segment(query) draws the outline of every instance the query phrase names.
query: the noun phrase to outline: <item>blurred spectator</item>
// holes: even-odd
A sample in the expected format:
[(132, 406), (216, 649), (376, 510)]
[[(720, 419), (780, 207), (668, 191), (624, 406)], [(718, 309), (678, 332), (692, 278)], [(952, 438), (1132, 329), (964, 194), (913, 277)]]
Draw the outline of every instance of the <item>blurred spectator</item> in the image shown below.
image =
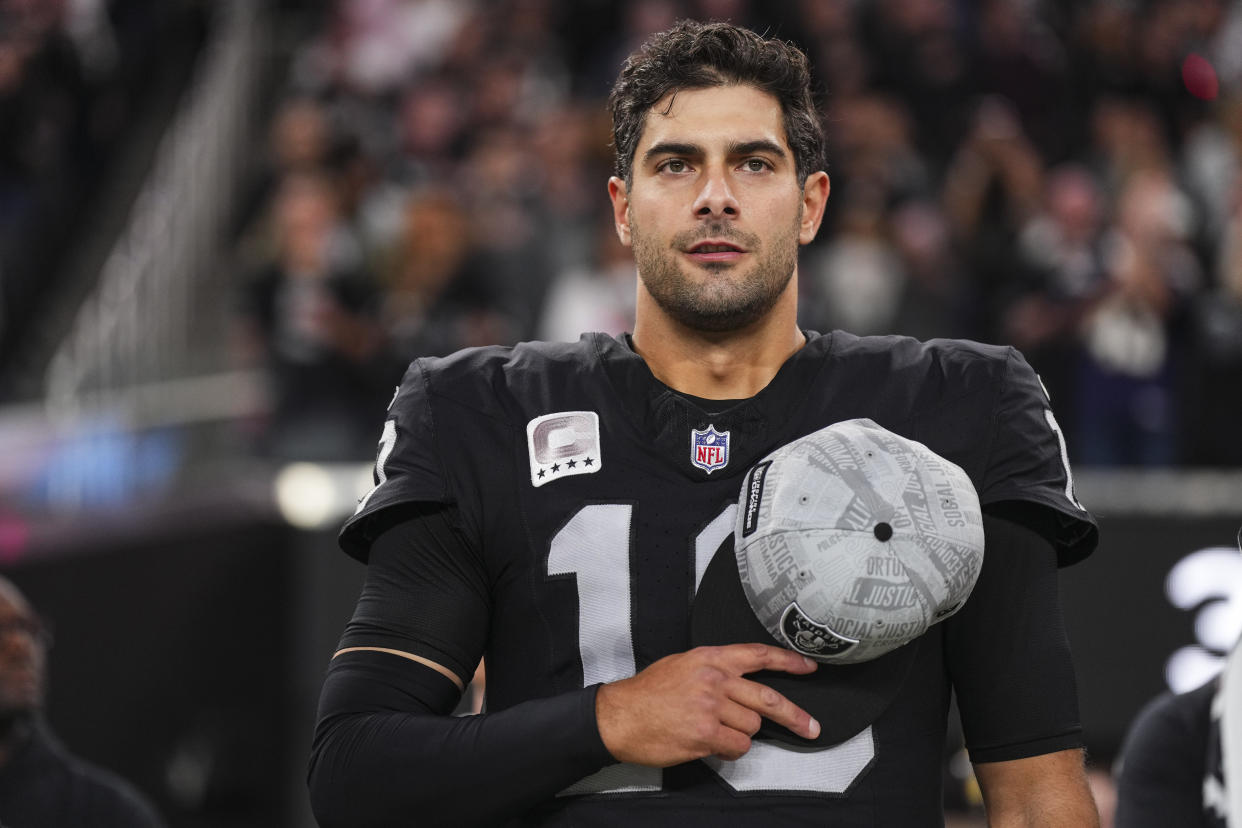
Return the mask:
[(284, 102), (278, 110), (271, 129), (271, 146), (276, 173), (316, 170), (326, 164), (332, 147), (333, 137), (327, 114), (319, 103), (312, 98), (296, 97)]
[(401, 142), (398, 149), (397, 162), (401, 167), (395, 171), (404, 185), (411, 186), (448, 179), (453, 171), (453, 164), (460, 155), (467, 113), (461, 104), (466, 92), (458, 84), (447, 78), (433, 77), (411, 84), (400, 103), (398, 129)]
[(889, 240), (887, 223), (880, 194), (874, 191), (868, 194), (855, 187), (846, 196), (849, 200), (838, 219), (834, 236), (817, 254), (804, 257), (804, 266), (800, 269), (801, 287), (807, 298), (803, 313), (807, 324), (814, 329), (828, 330), (842, 328), (860, 335), (891, 333), (905, 293), (906, 275), (900, 259)]
[(1078, 332), (1083, 319), (1098, 298), (1107, 288), (1104, 195), (1089, 170), (1078, 164), (1067, 164), (1052, 170), (1047, 179), (1043, 207), (1021, 229), (1014, 279), (1017, 296), (1005, 309), (1002, 332), (1005, 340), (1020, 348), (1038, 370), (1052, 398), (1066, 412), (1075, 410), (1075, 385), (1070, 366), (1075, 364), (1080, 343)]
[(413, 3), (400, 0), (344, 0), (338, 4), (338, 14), (330, 34), (331, 52), (330, 59), (334, 76), (347, 88), (360, 95), (371, 96), (383, 95), (401, 87), (413, 72), (437, 64), (459, 28), (468, 17), (472, 3), (456, 0), (422, 0)]
[(1230, 195), (1231, 207), (1221, 238), (1220, 252), (1217, 264), (1218, 282), (1220, 289), (1220, 296), (1223, 301), (1235, 304), (1242, 303), (1242, 174), (1234, 177), (1232, 191)]
[(1147, 5), (1140, 17), (1136, 50), (1139, 61), (1139, 89), (1161, 119), (1166, 138), (1174, 149), (1178, 148), (1185, 133), (1207, 114), (1207, 100), (1216, 96), (1187, 70), (1187, 58), (1205, 48), (1213, 30), (1219, 22), (1215, 0), (1156, 0)]
[(1090, 163), (1095, 173), (1110, 193), (1117, 195), (1135, 173), (1145, 170), (1167, 168), (1171, 157), (1166, 139), (1155, 113), (1150, 104), (1141, 98), (1105, 97), (1098, 100), (1091, 113), (1091, 130)]
[(503, 0), (454, 4), (439, 0), (335, 0), (331, 25), (293, 63), (289, 94), (294, 102), (308, 102), (304, 150), (327, 124), (329, 150), (310, 166), (332, 176), (343, 219), (362, 249), (361, 266), (384, 275), (376, 301), (382, 352), (397, 359), (485, 341), (508, 342), (535, 335), (574, 339), (582, 330), (623, 328), (632, 297), (614, 291), (609, 273), (631, 267), (600, 233), (596, 192), (610, 171), (609, 134), (594, 114), (620, 59), (648, 34), (684, 16), (733, 20), (796, 40), (810, 53), (823, 99), (833, 189), (822, 235), (803, 255), (804, 325), (971, 338), (1023, 347), (1067, 412), (1078, 411), (1066, 431), (1077, 460), (1087, 463), (1217, 462), (1201, 427), (1227, 406), (1233, 323), (1226, 273), (1235, 261), (1234, 183), (1242, 166), (1241, 70), (1242, 11), (1220, 0), (1155, 0), (1140, 7), (1119, 2), (894, 0), (860, 3), (791, 2), (773, 7), (748, 0), (583, 0)]
[(73, 755), (54, 735), (42, 715), (45, 691), (47, 650), (51, 634), (15, 585), (0, 576), (0, 820), (7, 826), (97, 826), (101, 828), (155, 828), (163, 824), (152, 807), (137, 790), (120, 778)]
[(611, 215), (596, 224), (594, 257), (590, 266), (571, 267), (559, 273), (550, 286), (540, 319), (538, 338), (551, 341), (577, 341), (581, 333), (597, 331), (615, 335), (633, 330), (634, 319), (636, 270), (632, 254), (617, 238)]
[(509, 339), (513, 334), (509, 321), (490, 308), (491, 296), (480, 286), (472, 251), (471, 226), (467, 214), (455, 196), (445, 189), (430, 189), (413, 196), (406, 205), (401, 236), (385, 267), (385, 285), (380, 314), (391, 378), (395, 382), (411, 360), (419, 356), (442, 356), (466, 346), (488, 344)]
[(548, 210), (547, 222), (558, 231), (558, 241), (551, 250), (553, 272), (588, 266), (596, 255), (596, 229), (602, 217), (612, 227), (611, 214), (600, 207), (599, 190), (611, 171), (612, 158), (605, 155), (609, 140), (608, 123), (598, 117), (598, 112), (587, 113), (581, 106), (567, 104), (551, 111), (536, 124), (532, 137), (532, 148), (538, 159), (540, 175), (537, 185)]
[(377, 319), (378, 288), (363, 267), (359, 243), (342, 218), (338, 196), (329, 179), (321, 174), (301, 172), (288, 174), (279, 187), (273, 209), (273, 253), (246, 287), (245, 307), (249, 330), (268, 367), (275, 391), (275, 408), (266, 449), (277, 456), (327, 460), (350, 459), (367, 450), (372, 441), (370, 420), (376, 407), (383, 404), (389, 377), (375, 377), (381, 343)]
[(590, 81), (586, 85), (591, 93), (601, 100), (606, 97), (618, 67), (651, 33), (666, 29), (685, 13), (677, 0), (633, 0), (629, 2), (612, 4), (617, 16), (617, 25), (608, 30), (596, 49), (587, 58)]
[[(1101, 239), (1105, 207), (1100, 189), (1090, 172), (1081, 166), (1070, 164), (1054, 169), (1048, 177), (1042, 210), (1033, 216), (1022, 229), (1020, 242), (1022, 255), (1029, 267), (1043, 272), (1048, 280), (1048, 291), (1055, 297), (1074, 298), (1088, 295), (1102, 280), (1102, 258)], [(1022, 346), (1037, 346), (1049, 336), (1038, 323), (1030, 326), (1018, 325), (1013, 332), (1014, 339)]]
[(254, 173), (250, 189), (238, 211), (237, 226), (246, 232), (261, 214), (285, 175), (295, 172), (313, 172), (324, 169), (328, 163), (335, 137), (326, 107), (310, 96), (292, 96), (281, 102), (277, 107), (268, 131), (267, 153)]
[[(817, 0), (797, 0), (797, 29), (796, 36), (818, 70), (816, 80), (827, 92), (827, 106), (831, 109), (838, 101), (858, 96), (867, 90), (871, 77), (871, 55), (861, 41), (858, 26), (857, 6), (851, 2), (821, 2)], [(833, 126), (831, 117), (827, 127)]]
[(908, 278), (903, 305), (893, 325), (894, 331), (924, 339), (952, 335), (964, 329), (964, 299), (966, 284), (962, 268), (953, 248), (948, 219), (940, 205), (929, 199), (910, 199), (894, 210), (891, 221), (893, 242)]
[(1164, 171), (1147, 170), (1135, 173), (1119, 197), (1116, 223), (1107, 243), (1107, 287), (1083, 320), (1084, 346), (1078, 368), (1077, 430), (1080, 456), (1087, 463), (1114, 465), (1167, 465), (1176, 459), (1179, 406), (1175, 368), (1180, 355), (1174, 327), (1189, 295), (1200, 286), (1200, 270), (1186, 242), (1192, 218), (1188, 200)]
[[(1132, 91), (1135, 68), (1133, 41), (1137, 27), (1136, 14), (1131, 6), (1111, 0), (1095, 0), (1081, 9), (1074, 19), (1070, 53), (1073, 64), (1072, 74), (1079, 94), (1077, 115), (1080, 119), (1088, 104), (1098, 97)], [(1084, 137), (1077, 135), (1076, 143), (1081, 143)]]
[(928, 196), (931, 191), (931, 173), (913, 144), (913, 128), (906, 108), (896, 99), (874, 94), (864, 94), (837, 99), (830, 107), (830, 135), (834, 165), (839, 170), (833, 182), (833, 199), (838, 203), (829, 209), (833, 217), (842, 203), (852, 203), (850, 191), (858, 187), (864, 199), (879, 199), (878, 208), (888, 211), (910, 198)]
[(973, 70), (979, 81), (979, 92), (996, 95), (1010, 102), (1015, 108), (1023, 129), (1045, 160), (1063, 159), (1070, 152), (1072, 135), (1066, 126), (1073, 113), (1062, 108), (1068, 89), (1066, 54), (1047, 25), (1038, 19), (1035, 4), (1015, 0), (985, 0), (980, 5), (978, 20), (978, 51)]
[(569, 230), (548, 224), (549, 206), (540, 185), (539, 165), (526, 130), (515, 125), (490, 129), (477, 134), (464, 162), (461, 179), (471, 220), (472, 235), (482, 287), (494, 301), (495, 308), (509, 320), (510, 334), (498, 341), (510, 342), (531, 336), (541, 307), (556, 259), (555, 251)]
[(1044, 168), (1037, 152), (1028, 140), (1010, 103), (994, 96), (981, 101), (970, 130), (946, 174), (943, 197), (946, 213), (972, 282), (969, 288), (973, 305), (966, 334), (987, 342), (1001, 339), (994, 323), (1013, 286), (1013, 255), (1021, 228), (1038, 212), (1042, 197)]
[(862, 28), (868, 50), (873, 56), (874, 82), (879, 90), (898, 96), (906, 102), (918, 131), (916, 144), (934, 169), (943, 169), (968, 130), (979, 79), (971, 74), (970, 57), (965, 48), (958, 8), (947, 0), (880, 0), (863, 7)]
[(1242, 465), (1242, 443), (1236, 437), (1237, 424), (1242, 421), (1242, 344), (1242, 176), (1235, 176), (1230, 196), (1231, 206), (1222, 235), (1216, 267), (1216, 288), (1198, 297), (1195, 306), (1195, 359), (1190, 373), (1193, 381), (1187, 401), (1194, 417), (1184, 429), (1186, 443), (1184, 457), (1190, 463), (1200, 465)]
[(1226, 233), (1226, 225), (1231, 219), (1235, 186), (1242, 173), (1242, 93), (1221, 101), (1217, 108), (1218, 118), (1198, 125), (1191, 131), (1183, 146), (1180, 163), (1182, 174), (1197, 204), (1201, 206), (1203, 213), (1203, 234), (1205, 238), (1219, 240)]
[(1212, 64), (1215, 68), (1223, 85), (1236, 90), (1242, 82), (1242, 4), (1217, 0), (1209, 5), (1216, 6), (1212, 11), (1219, 16), (1214, 21), (1209, 52)]

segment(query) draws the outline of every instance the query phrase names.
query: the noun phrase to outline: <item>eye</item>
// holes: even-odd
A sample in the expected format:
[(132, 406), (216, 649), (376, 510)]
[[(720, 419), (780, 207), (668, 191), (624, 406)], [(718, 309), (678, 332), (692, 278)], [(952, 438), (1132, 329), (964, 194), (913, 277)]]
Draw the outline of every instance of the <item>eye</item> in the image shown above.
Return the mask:
[(680, 173), (685, 172), (688, 168), (686, 162), (682, 159), (673, 158), (666, 161), (660, 165), (659, 170), (674, 173)]
[(771, 168), (771, 165), (765, 160), (761, 158), (751, 158), (744, 161), (743, 166), (747, 171), (754, 172), (763, 172)]

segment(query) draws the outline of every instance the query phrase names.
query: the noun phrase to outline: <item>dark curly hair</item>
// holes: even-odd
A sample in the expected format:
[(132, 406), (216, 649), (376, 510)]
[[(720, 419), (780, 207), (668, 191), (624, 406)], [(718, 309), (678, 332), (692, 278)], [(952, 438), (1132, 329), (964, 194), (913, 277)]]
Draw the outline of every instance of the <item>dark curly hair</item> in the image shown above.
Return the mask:
[(632, 162), (649, 110), (669, 92), (740, 84), (751, 85), (774, 96), (781, 103), (785, 134), (795, 157), (798, 181), (802, 184), (809, 174), (824, 167), (823, 132), (811, 91), (810, 75), (806, 55), (792, 44), (726, 23), (702, 23), (684, 19), (668, 30), (651, 36), (625, 63), (609, 95), (609, 107), (612, 115), (617, 176), (632, 184)]

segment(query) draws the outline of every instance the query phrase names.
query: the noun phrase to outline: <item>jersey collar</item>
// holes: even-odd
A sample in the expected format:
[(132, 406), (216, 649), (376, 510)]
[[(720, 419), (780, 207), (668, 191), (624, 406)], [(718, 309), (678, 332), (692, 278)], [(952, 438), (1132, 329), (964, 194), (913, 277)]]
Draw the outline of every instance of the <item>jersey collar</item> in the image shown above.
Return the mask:
[(832, 351), (835, 337), (804, 330), (807, 343), (787, 359), (769, 384), (752, 397), (738, 401), (724, 410), (711, 415), (699, 404), (665, 385), (654, 376), (645, 362), (631, 347), (627, 335), (615, 338), (600, 334), (595, 335), (596, 350), (620, 405), (641, 440), (689, 476), (699, 478), (705, 474), (688, 460), (692, 431), (714, 427), (717, 432), (730, 432), (730, 462), (723, 476), (731, 477), (741, 473), (773, 448), (794, 436), (791, 432)]

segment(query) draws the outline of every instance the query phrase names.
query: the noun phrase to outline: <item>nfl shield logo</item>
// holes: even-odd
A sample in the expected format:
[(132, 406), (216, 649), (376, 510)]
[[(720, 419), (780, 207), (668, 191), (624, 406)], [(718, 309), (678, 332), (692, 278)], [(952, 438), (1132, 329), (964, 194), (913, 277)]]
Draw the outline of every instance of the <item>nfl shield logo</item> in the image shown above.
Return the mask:
[(729, 458), (729, 431), (721, 432), (716, 431), (713, 424), (704, 430), (692, 430), (691, 458), (693, 465), (702, 469), (709, 474), (713, 471), (725, 467)]

